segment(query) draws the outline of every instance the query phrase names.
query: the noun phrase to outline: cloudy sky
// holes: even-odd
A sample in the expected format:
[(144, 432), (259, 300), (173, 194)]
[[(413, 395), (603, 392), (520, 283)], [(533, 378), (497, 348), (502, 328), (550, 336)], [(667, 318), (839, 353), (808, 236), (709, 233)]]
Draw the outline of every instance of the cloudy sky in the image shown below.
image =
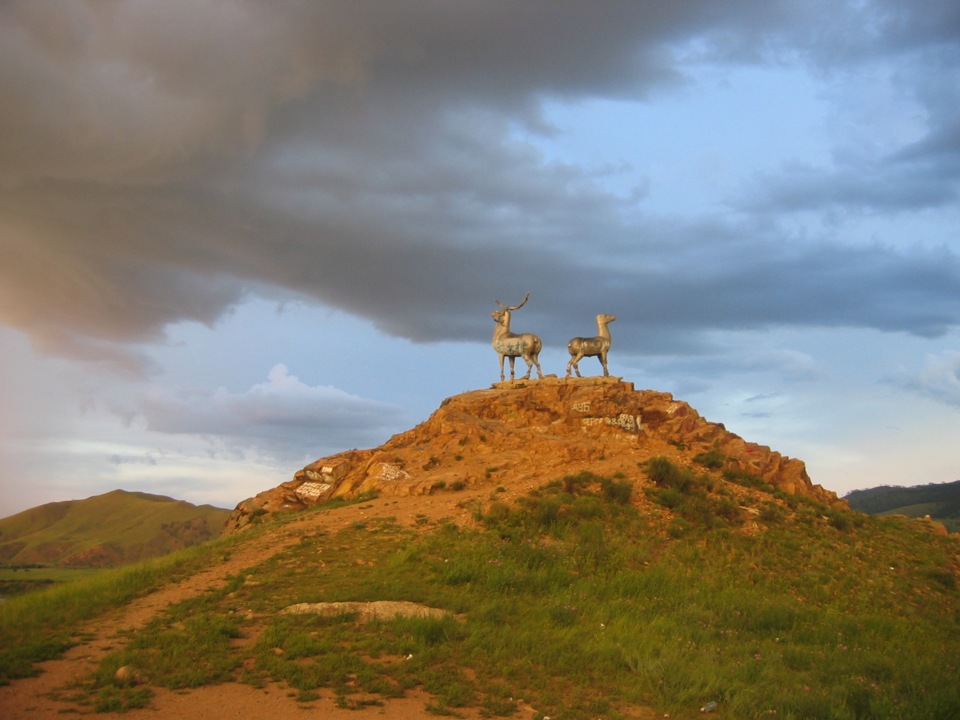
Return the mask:
[(596, 313), (615, 313), (610, 371), (641, 388), (668, 391), (739, 435), (805, 461), (813, 481), (839, 493), (879, 485), (960, 480), (960, 5), (954, 0), (714, 0), (630, 1), (418, 0), (383, 2), (6, 0), (0, 14), (0, 516), (48, 501), (85, 497), (119, 487), (226, 506), (286, 480), (304, 463), (339, 450), (372, 447), (423, 420), (446, 398), (499, 380), (490, 310), (531, 297), (513, 317), (514, 329), (542, 335), (544, 371), (563, 375), (569, 337), (594, 334)]

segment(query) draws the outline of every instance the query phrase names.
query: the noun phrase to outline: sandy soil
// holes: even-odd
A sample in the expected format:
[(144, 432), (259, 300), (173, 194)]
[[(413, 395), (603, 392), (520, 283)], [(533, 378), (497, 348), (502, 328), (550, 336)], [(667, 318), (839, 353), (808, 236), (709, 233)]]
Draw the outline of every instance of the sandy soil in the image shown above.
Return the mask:
[[(113, 610), (83, 627), (79, 635), (82, 640), (60, 659), (42, 663), (40, 676), (22, 679), (0, 689), (0, 716), (5, 720), (44, 720), (67, 714), (92, 714), (90, 709), (67, 701), (71, 687), (89, 680), (102, 658), (121, 644), (122, 633), (140, 628), (170, 605), (224, 584), (228, 577), (265, 560), (298, 541), (302, 535), (322, 530), (334, 532), (364, 518), (393, 517), (402, 524), (412, 526), (418, 518), (447, 519), (460, 524), (471, 522), (470, 511), (457, 506), (472, 499), (489, 497), (489, 488), (424, 497), (386, 497), (324, 513), (313, 513), (237, 547), (226, 561)], [(337, 708), (332, 694), (305, 705), (297, 702), (288, 688), (274, 684), (262, 689), (230, 683), (177, 692), (156, 688), (150, 707), (121, 714), (95, 714), (96, 718), (134, 720), (172, 718), (187, 720), (240, 717), (246, 720), (280, 720), (321, 715), (325, 718), (360, 720), (387, 717), (402, 720), (427, 716), (425, 706), (431, 699), (423, 694), (409, 693), (407, 697), (388, 701), (386, 705), (354, 710)], [(532, 717), (536, 711), (522, 703), (519, 717)], [(467, 719), (481, 717), (475, 710), (466, 709), (459, 714)]]

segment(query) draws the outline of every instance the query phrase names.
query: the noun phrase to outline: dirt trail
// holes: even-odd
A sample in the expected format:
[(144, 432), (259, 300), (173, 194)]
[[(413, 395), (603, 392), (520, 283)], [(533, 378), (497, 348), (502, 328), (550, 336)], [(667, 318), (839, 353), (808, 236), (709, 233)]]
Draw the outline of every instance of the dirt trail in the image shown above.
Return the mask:
[[(446, 518), (461, 525), (470, 521), (470, 511), (462, 507), (466, 502), (488, 496), (490, 490), (478, 488), (467, 492), (415, 497), (386, 497), (321, 513), (311, 513), (236, 547), (224, 561), (113, 610), (82, 627), (78, 635), (80, 642), (57, 660), (42, 663), (40, 676), (18, 680), (0, 689), (0, 716), (6, 720), (43, 720), (67, 713), (89, 714), (91, 709), (57, 698), (69, 694), (69, 687), (88, 681), (105, 655), (121, 646), (122, 634), (142, 627), (170, 605), (222, 586), (229, 577), (266, 560), (299, 541), (302, 536), (320, 531), (336, 532), (359, 520), (393, 516), (402, 525), (414, 525), (418, 519), (427, 518), (434, 521)], [(174, 718), (189, 720), (242, 716), (246, 720), (283, 720), (288, 717), (302, 718), (309, 707), (323, 711), (324, 718), (360, 720), (387, 717), (402, 719), (425, 716), (424, 707), (429, 698), (414, 694), (379, 707), (374, 706), (361, 710), (340, 709), (334, 705), (332, 696), (324, 697), (306, 706), (297, 703), (283, 687), (273, 685), (263, 689), (230, 683), (175, 692), (157, 688), (150, 707), (121, 714), (95, 714), (97, 718), (126, 720)], [(468, 710), (460, 714), (467, 718), (480, 717)]]

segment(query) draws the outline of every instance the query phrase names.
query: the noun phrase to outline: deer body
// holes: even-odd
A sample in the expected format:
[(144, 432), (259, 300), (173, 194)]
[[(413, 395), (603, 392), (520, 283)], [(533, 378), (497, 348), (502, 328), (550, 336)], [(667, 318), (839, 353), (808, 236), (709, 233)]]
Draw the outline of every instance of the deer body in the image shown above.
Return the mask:
[(578, 365), (579, 361), (585, 357), (598, 357), (601, 363), (604, 376), (608, 376), (607, 356), (611, 343), (611, 336), (607, 325), (615, 320), (617, 316), (601, 314), (596, 316), (598, 332), (598, 337), (575, 337), (568, 342), (568, 350), (572, 358), (567, 364), (566, 377), (570, 377), (572, 367), (578, 377), (582, 377)]
[(529, 293), (519, 305), (507, 307), (498, 301), (499, 309), (490, 313), (496, 324), (493, 336), (492, 345), (499, 357), (500, 373), (501, 382), (505, 380), (504, 369), (504, 359), (509, 358), (511, 380), (515, 379), (515, 370), (514, 366), (516, 357), (522, 357), (527, 365), (527, 371), (522, 379), (529, 379), (533, 366), (537, 369), (538, 377), (542, 379), (543, 375), (538, 359), (538, 355), (542, 348), (541, 339), (533, 333), (515, 334), (510, 331), (511, 311), (523, 306), (529, 297)]

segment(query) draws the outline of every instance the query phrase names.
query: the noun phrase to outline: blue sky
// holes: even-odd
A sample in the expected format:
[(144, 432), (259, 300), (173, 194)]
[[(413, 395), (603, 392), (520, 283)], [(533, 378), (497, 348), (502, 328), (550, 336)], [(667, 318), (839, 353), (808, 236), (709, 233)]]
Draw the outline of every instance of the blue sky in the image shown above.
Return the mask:
[(532, 296), (514, 316), (514, 329), (542, 335), (544, 371), (563, 375), (569, 337), (593, 334), (596, 313), (615, 313), (610, 371), (640, 387), (668, 391), (734, 432), (806, 462), (813, 481), (839, 493), (880, 484), (947, 482), (960, 478), (960, 201), (960, 6), (947, 1), (511, 2), (32, 2), (0, 5), (0, 516), (48, 501), (85, 497), (119, 487), (227, 506), (286, 480), (307, 461), (341, 450), (376, 446), (427, 417), (444, 398), (498, 381), (490, 310)]

